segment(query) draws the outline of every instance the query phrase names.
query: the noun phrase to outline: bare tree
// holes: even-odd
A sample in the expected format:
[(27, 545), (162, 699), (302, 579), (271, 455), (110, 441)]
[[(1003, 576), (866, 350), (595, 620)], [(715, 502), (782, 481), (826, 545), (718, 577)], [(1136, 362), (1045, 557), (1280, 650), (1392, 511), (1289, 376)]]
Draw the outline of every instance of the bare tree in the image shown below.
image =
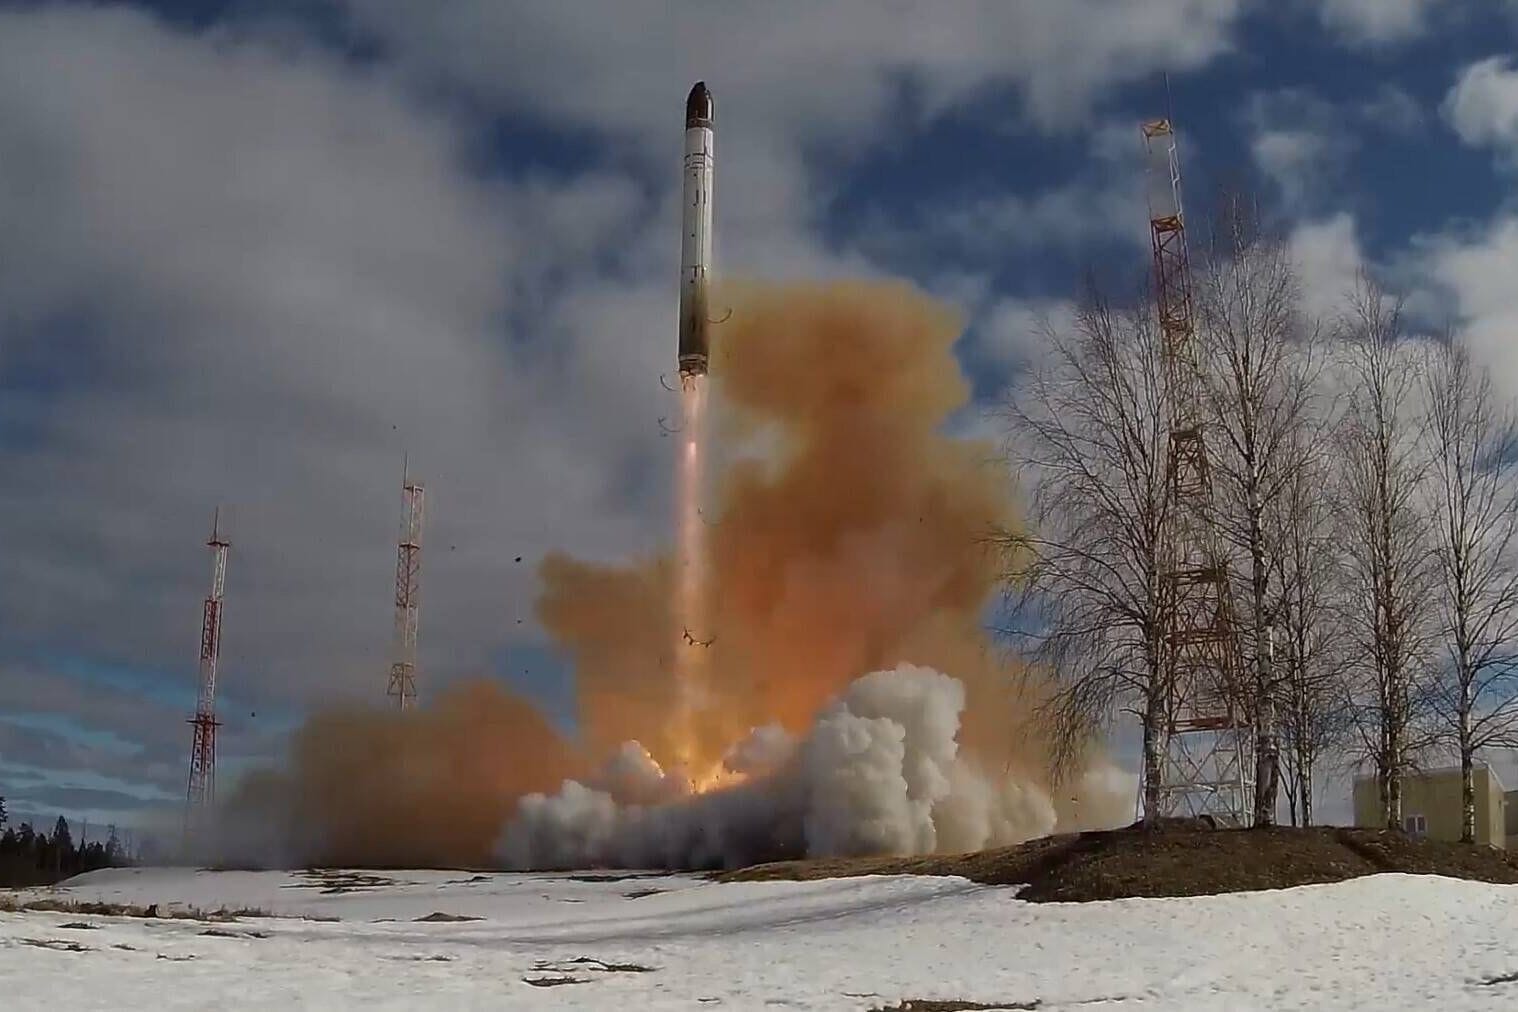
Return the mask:
[(1440, 718), (1458, 754), (1462, 773), (1462, 841), (1475, 842), (1474, 754), (1480, 749), (1518, 745), (1518, 657), (1513, 656), (1518, 630), (1518, 567), (1513, 556), (1518, 528), (1517, 465), (1518, 436), (1511, 407), (1497, 402), (1487, 370), (1475, 368), (1464, 345), (1451, 340), (1438, 348), (1425, 378), (1428, 423), (1425, 430), (1440, 605), (1440, 638), (1447, 657), (1438, 670), (1434, 698)]
[(1012, 448), (1029, 489), (1028, 532), (1001, 532), (1009, 563), (1007, 575), (1021, 635), (1032, 640), (1031, 654), (1055, 686), (1044, 712), (1061, 766), (1076, 757), (1085, 742), (1122, 710), (1135, 714), (1142, 725), (1146, 821), (1159, 813), (1160, 765), (1168, 722), (1169, 690), (1163, 621), (1162, 566), (1170, 415), (1161, 332), (1152, 317), (1141, 311), (1119, 312), (1094, 293), (1077, 313), (1071, 333), (1047, 333), (1048, 357), (1008, 406)]
[(1324, 493), (1329, 486), (1327, 465), (1320, 454), (1309, 454), (1304, 465), (1296, 469), (1268, 514), (1277, 575), (1274, 603), (1273, 649), (1280, 709), (1281, 771), (1293, 825), (1312, 825), (1316, 772), (1331, 748), (1341, 741), (1345, 728), (1336, 618), (1332, 595), (1335, 583), (1333, 510)]
[(1302, 320), (1300, 291), (1286, 244), (1260, 232), (1243, 200), (1227, 199), (1206, 260), (1196, 278), (1201, 389), (1211, 434), (1209, 453), (1217, 504), (1214, 516), (1219, 534), (1242, 559), (1244, 584), (1235, 613), (1241, 621), (1240, 652), (1252, 676), (1245, 691), (1255, 727), (1255, 825), (1274, 825), (1279, 793), (1278, 687), (1270, 643), (1275, 608), (1270, 581), (1280, 546), (1269, 543), (1268, 517), (1305, 467), (1313, 448), (1308, 438), (1315, 363), (1313, 336)]
[(1345, 667), (1356, 675), (1346, 698), (1355, 733), (1355, 751), (1375, 768), (1383, 817), (1390, 828), (1401, 826), (1402, 780), (1414, 755), (1428, 744), (1420, 718), (1427, 716), (1423, 677), (1429, 643), (1427, 618), (1434, 605), (1430, 530), (1417, 497), (1424, 474), (1417, 403), (1419, 364), (1417, 354), (1401, 338), (1400, 307), (1364, 278), (1351, 303), (1344, 350), (1347, 359), (1345, 409), (1337, 440), (1339, 482), (1336, 491), (1344, 581), (1341, 613), (1352, 648)]

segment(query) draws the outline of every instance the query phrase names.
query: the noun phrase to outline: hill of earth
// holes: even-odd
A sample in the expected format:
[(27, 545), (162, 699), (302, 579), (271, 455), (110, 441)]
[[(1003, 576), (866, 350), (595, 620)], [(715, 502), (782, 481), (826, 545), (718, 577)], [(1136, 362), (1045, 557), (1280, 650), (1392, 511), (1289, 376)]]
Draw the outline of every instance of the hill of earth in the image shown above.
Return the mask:
[(914, 875), (959, 876), (987, 885), (1024, 885), (1017, 898), (1035, 902), (1073, 902), (1144, 897), (1198, 896), (1336, 882), (1386, 872), (1433, 875), (1491, 883), (1518, 884), (1518, 857), (1502, 850), (1412, 837), (1400, 831), (1331, 827), (1248, 829), (1215, 829), (1202, 820), (1168, 820), (1151, 829), (1142, 826), (1041, 838), (1021, 845), (966, 854), (895, 858), (856, 858), (795, 861), (753, 866), (717, 876), (721, 882), (808, 880), (865, 875)]

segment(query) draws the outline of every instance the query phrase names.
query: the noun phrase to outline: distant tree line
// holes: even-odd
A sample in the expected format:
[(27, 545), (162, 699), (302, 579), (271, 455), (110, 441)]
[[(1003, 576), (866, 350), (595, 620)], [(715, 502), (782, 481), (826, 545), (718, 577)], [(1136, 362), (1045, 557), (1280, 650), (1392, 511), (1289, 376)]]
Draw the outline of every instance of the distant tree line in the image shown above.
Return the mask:
[(1384, 823), (1400, 828), (1403, 778), (1423, 764), (1454, 761), (1464, 769), (1464, 839), (1475, 839), (1473, 768), (1482, 751), (1518, 746), (1518, 433), (1514, 409), (1461, 338), (1443, 332), (1410, 333), (1400, 300), (1364, 273), (1335, 309), (1315, 315), (1304, 298), (1288, 242), (1259, 224), (1251, 201), (1230, 198), (1192, 251), (1191, 332), (1184, 348), (1172, 348), (1149, 296), (1115, 301), (1092, 287), (1069, 320), (1047, 324), (1043, 356), (1007, 403), (1008, 446), (1030, 496), (1025, 527), (999, 532), (1016, 619), (1008, 628), (1056, 691), (1043, 713), (1063, 760), (1075, 760), (1088, 739), (1126, 713), (1142, 727), (1145, 817), (1158, 810), (1160, 760), (1188, 687), (1178, 669), (1167, 617), (1176, 606), (1172, 432), (1180, 419), (1205, 431), (1206, 505), (1233, 633), (1229, 682), (1217, 687), (1250, 726), (1256, 825), (1272, 825), (1283, 806), (1293, 823), (1311, 824), (1315, 777), (1330, 763), (1375, 775)]
[(102, 868), (126, 865), (131, 862), (114, 825), (107, 827), (104, 839), (74, 841), (66, 818), (59, 815), (50, 834), (37, 831), (29, 821), (10, 827), (4, 798), (0, 797), (0, 855), (0, 888), (50, 884), (77, 874)]

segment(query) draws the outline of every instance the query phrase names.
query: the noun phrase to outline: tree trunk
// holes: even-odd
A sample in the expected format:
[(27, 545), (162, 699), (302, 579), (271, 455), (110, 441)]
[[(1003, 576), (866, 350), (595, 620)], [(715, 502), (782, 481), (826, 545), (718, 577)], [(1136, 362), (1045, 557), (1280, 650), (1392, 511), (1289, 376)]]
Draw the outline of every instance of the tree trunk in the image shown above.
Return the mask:
[(1472, 695), (1473, 680), (1465, 649), (1462, 644), (1458, 660), (1461, 693), (1458, 717), (1458, 734), (1462, 780), (1462, 843), (1475, 844), (1475, 796), (1473, 772), (1474, 748), (1472, 738), (1472, 713), (1474, 706)]
[(1402, 790), (1406, 759), (1405, 739), (1408, 712), (1407, 691), (1401, 680), (1404, 676), (1399, 666), (1394, 671), (1391, 696), (1393, 700), (1392, 717), (1388, 738), (1388, 815), (1390, 827), (1395, 828), (1403, 825)]
[(1159, 817), (1161, 801), (1161, 750), (1164, 746), (1165, 722), (1166, 713), (1162, 692), (1156, 687), (1149, 692), (1143, 722), (1143, 755), (1144, 771), (1143, 804), (1143, 822), (1145, 826), (1153, 826)]
[(1266, 616), (1266, 599), (1268, 572), (1265, 552), (1262, 509), (1257, 488), (1253, 487), (1249, 490), (1252, 611), (1254, 650), (1256, 719), (1254, 825), (1265, 827), (1275, 825), (1279, 788), (1278, 782), (1279, 770), (1278, 740), (1275, 725), (1275, 701), (1273, 663), (1273, 630)]
[(1476, 841), (1475, 806), (1475, 795), (1473, 771), (1473, 755), (1466, 738), (1461, 744), (1462, 810), (1462, 842), (1473, 845)]
[(1304, 758), (1298, 777), (1299, 802), (1302, 813), (1302, 820), (1301, 825), (1305, 827), (1313, 824), (1312, 815), (1313, 775), (1311, 758)]

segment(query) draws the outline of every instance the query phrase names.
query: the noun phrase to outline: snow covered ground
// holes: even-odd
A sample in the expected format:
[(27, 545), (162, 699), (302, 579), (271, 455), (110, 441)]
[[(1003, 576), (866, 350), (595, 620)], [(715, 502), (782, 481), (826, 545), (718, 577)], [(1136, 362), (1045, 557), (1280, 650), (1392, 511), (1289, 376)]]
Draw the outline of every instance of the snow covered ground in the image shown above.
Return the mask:
[[(258, 907), (280, 915), (224, 923), (31, 912), (0, 914), (0, 1009), (335, 1009), (871, 1009), (914, 997), (1039, 1004), (1041, 1012), (1065, 1009), (1237, 1010), (1282, 1009), (1518, 1009), (1518, 888), (1395, 874), (1277, 892), (1185, 899), (1035, 905), (1016, 900), (1013, 891), (950, 878), (876, 877), (801, 883), (716, 884), (693, 878), (648, 875), (596, 881), (562, 875), (482, 875), (433, 871), (317, 876), (300, 873), (127, 869), (94, 873), (35, 895), (141, 904)], [(435, 913), (480, 920), (417, 920)]]

